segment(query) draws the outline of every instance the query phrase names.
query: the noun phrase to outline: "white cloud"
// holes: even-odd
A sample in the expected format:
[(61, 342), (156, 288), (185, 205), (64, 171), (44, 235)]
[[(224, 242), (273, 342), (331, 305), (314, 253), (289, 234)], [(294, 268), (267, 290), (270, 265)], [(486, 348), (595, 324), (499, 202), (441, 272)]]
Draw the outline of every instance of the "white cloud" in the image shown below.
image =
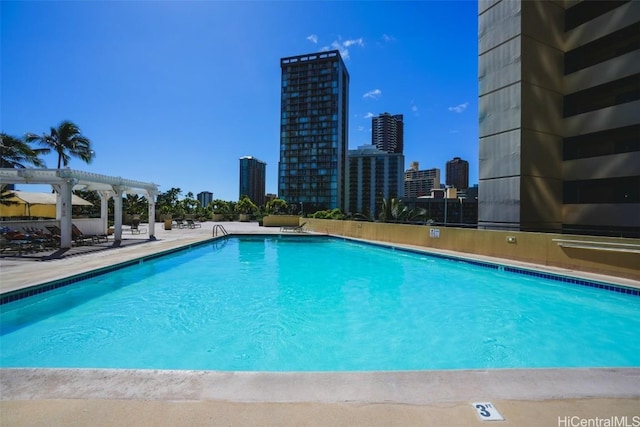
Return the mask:
[(371, 118), (375, 116), (373, 113), (369, 112), (367, 112), (364, 117), (366, 119), (367, 119)]
[(318, 36), (314, 34), (312, 34), (305, 38), (315, 44), (317, 44), (318, 40)]
[(411, 110), (414, 114), (415, 116), (419, 116), (418, 107), (414, 102), (415, 101), (411, 101)]
[(460, 113), (464, 112), (469, 105), (469, 102), (464, 102), (466, 103), (460, 104), (458, 105), (453, 107), (449, 107), (448, 110), (451, 111), (458, 113)]
[(357, 45), (361, 47), (364, 47), (364, 43), (363, 38), (359, 38), (357, 39), (353, 39), (344, 41), (342, 44), (344, 47), (348, 47), (352, 45)]
[(339, 36), (338, 40), (333, 41), (330, 46), (326, 46), (321, 49), (321, 51), (334, 50), (339, 50), (341, 55), (344, 60), (350, 59), (349, 49), (347, 49), (351, 46), (358, 46), (363, 47), (365, 46), (363, 38), (353, 39), (342, 41)]
[(395, 41), (395, 38), (392, 36), (385, 34), (383, 34), (382, 37), (383, 41), (388, 42)]
[(374, 89), (367, 92), (363, 95), (363, 98), (370, 98), (375, 99), (379, 98), (382, 94), (381, 90), (379, 89)]
[(357, 131), (363, 131), (365, 130), (364, 126), (357, 126)]

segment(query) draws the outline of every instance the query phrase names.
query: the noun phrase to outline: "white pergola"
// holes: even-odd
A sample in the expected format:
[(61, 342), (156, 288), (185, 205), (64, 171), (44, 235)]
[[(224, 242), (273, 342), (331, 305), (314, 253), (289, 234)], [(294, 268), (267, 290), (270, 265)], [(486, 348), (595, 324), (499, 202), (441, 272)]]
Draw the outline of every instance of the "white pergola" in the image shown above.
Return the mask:
[(83, 190), (96, 191), (101, 197), (101, 218), (106, 233), (108, 221), (108, 201), (109, 197), (114, 197), (114, 236), (116, 244), (120, 244), (122, 237), (122, 194), (141, 194), (149, 201), (149, 238), (154, 240), (155, 218), (155, 201), (158, 194), (158, 184), (143, 182), (69, 169), (38, 169), (28, 168), (22, 169), (0, 168), (0, 184), (47, 184), (52, 186), (57, 193), (56, 214), (56, 219), (60, 221), (61, 237), (61, 248), (70, 248), (72, 241), (72, 190)]

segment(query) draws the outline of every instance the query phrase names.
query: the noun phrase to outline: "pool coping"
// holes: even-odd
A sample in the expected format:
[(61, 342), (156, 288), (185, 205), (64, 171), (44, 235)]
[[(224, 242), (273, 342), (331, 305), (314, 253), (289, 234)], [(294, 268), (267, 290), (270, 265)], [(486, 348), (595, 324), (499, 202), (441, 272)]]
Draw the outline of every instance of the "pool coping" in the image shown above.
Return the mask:
[(0, 368), (0, 400), (79, 399), (259, 402), (288, 403), (314, 402), (323, 403), (351, 402), (368, 403), (397, 403), (418, 405), (441, 402), (483, 401), (487, 399), (510, 400), (533, 400), (597, 398), (640, 398), (640, 368), (590, 368), (400, 371), (348, 372), (258, 372), (94, 369), (35, 369)]

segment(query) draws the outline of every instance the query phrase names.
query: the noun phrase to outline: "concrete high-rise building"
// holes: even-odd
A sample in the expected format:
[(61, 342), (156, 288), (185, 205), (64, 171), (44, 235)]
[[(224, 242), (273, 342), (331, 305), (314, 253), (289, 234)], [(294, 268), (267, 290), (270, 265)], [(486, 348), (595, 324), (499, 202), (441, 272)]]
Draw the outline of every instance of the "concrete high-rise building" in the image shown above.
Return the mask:
[(379, 209), (382, 203), (382, 199), (400, 198), (404, 196), (404, 155), (400, 153), (388, 153), (378, 149), (371, 145), (364, 145), (348, 152), (349, 167), (348, 212), (362, 214), (368, 217), (377, 218)]
[(479, 227), (630, 236), (640, 237), (640, 1), (560, 1), (479, 0)]
[(266, 169), (266, 163), (251, 156), (245, 156), (240, 158), (240, 178), (239, 195), (240, 199), (244, 195), (248, 196), (256, 205), (261, 206), (265, 205)]
[(284, 58), (280, 59), (282, 76), (281, 95), (280, 160), (278, 170), (278, 196), (290, 204), (303, 203), (306, 212), (336, 208), (345, 209), (346, 203), (347, 175), (349, 75), (339, 52), (335, 50)]
[(447, 186), (453, 187), (459, 190), (466, 190), (469, 186), (469, 162), (458, 157), (455, 157), (446, 163), (446, 175), (445, 182)]
[(394, 115), (388, 113), (384, 113), (372, 118), (372, 144), (378, 149), (390, 153), (403, 153), (404, 128), (403, 121), (403, 115), (400, 114)]
[(411, 165), (410, 169), (406, 170), (404, 174), (404, 189), (405, 197), (412, 198), (426, 196), (430, 195), (432, 189), (437, 189), (441, 187), (440, 180), (440, 169), (436, 168), (425, 170), (419, 170), (419, 163), (414, 161)]
[(213, 199), (213, 193), (208, 191), (205, 191), (198, 193), (196, 197), (202, 207), (205, 207), (209, 205), (209, 204)]

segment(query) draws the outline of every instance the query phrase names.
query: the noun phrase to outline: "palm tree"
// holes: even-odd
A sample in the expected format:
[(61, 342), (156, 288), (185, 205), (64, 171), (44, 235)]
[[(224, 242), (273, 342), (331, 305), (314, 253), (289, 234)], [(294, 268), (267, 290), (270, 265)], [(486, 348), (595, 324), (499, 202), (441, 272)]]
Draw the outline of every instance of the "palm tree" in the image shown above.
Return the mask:
[(4, 133), (0, 133), (0, 167), (5, 168), (26, 168), (25, 164), (32, 164), (33, 166), (40, 167), (44, 166), (44, 162), (38, 157), (49, 152), (45, 149), (33, 149), (24, 141), (18, 138), (8, 135)]
[(381, 208), (379, 215), (379, 220), (386, 222), (396, 222), (403, 219), (407, 214), (409, 212), (408, 208), (404, 205), (400, 199), (392, 198), (389, 200), (383, 198)]
[(148, 202), (146, 198), (141, 197), (137, 194), (127, 194), (123, 201), (123, 210), (128, 214), (133, 215), (137, 214), (141, 214), (148, 210)]
[(94, 152), (91, 147), (91, 141), (83, 135), (77, 125), (69, 121), (64, 121), (56, 128), (51, 128), (49, 134), (39, 135), (28, 133), (25, 138), (25, 142), (37, 142), (44, 146), (47, 153), (54, 151), (58, 154), (58, 158), (57, 169), (63, 166), (67, 167), (72, 156), (77, 157), (89, 164), (94, 157)]

